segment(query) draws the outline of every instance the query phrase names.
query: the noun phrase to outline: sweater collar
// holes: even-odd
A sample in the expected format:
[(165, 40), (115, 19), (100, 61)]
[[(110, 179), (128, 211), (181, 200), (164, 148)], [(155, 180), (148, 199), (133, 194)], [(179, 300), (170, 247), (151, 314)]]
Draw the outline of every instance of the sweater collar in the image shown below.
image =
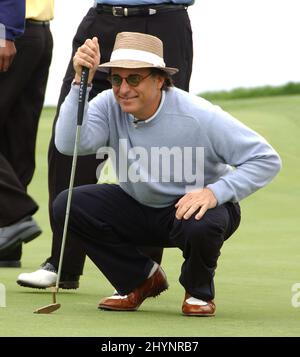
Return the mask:
[(139, 125), (144, 125), (154, 120), (158, 115), (161, 110), (165, 100), (165, 96), (166, 96), (164, 89), (162, 92), (161, 100), (159, 106), (154, 114), (149, 118), (145, 120), (140, 120), (136, 118), (131, 114), (128, 114), (130, 122), (136, 127)]

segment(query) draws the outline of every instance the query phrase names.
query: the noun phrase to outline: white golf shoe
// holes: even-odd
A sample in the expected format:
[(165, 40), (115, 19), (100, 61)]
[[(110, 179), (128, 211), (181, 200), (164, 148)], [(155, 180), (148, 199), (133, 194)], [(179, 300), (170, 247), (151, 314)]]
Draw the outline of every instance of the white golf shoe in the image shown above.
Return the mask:
[[(40, 267), (41, 268), (31, 273), (22, 273), (17, 277), (17, 282), (20, 286), (34, 288), (43, 289), (54, 286), (56, 285), (57, 273), (55, 267), (48, 262)], [(65, 289), (77, 289), (79, 286), (79, 276), (73, 275), (62, 274), (61, 277), (59, 287)]]

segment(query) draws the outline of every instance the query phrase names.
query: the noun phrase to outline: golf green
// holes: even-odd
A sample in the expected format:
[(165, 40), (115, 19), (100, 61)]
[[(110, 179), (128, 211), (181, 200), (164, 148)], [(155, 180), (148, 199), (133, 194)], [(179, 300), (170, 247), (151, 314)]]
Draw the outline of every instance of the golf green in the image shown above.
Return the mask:
[[(63, 306), (51, 315), (39, 315), (32, 313), (35, 309), (51, 303), (51, 293), (47, 290), (34, 290), (18, 286), (15, 281), (19, 273), (36, 270), (49, 254), (51, 245), (51, 232), (49, 226), (47, 208), (47, 148), (55, 109), (45, 108), (40, 122), (36, 155), (37, 165), (35, 175), (30, 187), (30, 193), (41, 207), (35, 217), (43, 229), (43, 235), (23, 247), (22, 268), (0, 268), (0, 282), (6, 289), (6, 307), (0, 307), (0, 336), (216, 336), (300, 336), (300, 298), (292, 289), (293, 285), (300, 282), (299, 200), (300, 194), (299, 180), (300, 176), (300, 95), (262, 98), (224, 101), (218, 104), (265, 137), (281, 155), (283, 162), (283, 169), (276, 179), (268, 186), (241, 202), (242, 212), (242, 223), (237, 233), (224, 244), (216, 273), (216, 298), (217, 312), (214, 318), (185, 317), (181, 315), (181, 306), (184, 292), (178, 281), (182, 259), (180, 252), (174, 248), (165, 250), (162, 265), (168, 276), (170, 287), (168, 291), (157, 298), (146, 300), (137, 312), (110, 312), (97, 310), (97, 303), (100, 298), (111, 294), (113, 289), (100, 272), (87, 260), (79, 289), (74, 291), (60, 290), (56, 300)], [(69, 175), (69, 172), (61, 172), (60, 175)]]

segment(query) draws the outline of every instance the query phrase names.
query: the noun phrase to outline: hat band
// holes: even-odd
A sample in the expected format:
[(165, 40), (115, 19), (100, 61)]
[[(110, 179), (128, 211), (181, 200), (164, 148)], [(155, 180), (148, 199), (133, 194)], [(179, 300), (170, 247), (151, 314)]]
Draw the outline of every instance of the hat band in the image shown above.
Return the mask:
[(140, 50), (128, 49), (117, 49), (112, 52), (111, 56), (110, 61), (127, 60), (146, 62), (151, 64), (156, 67), (165, 67), (165, 63), (161, 57), (157, 55), (150, 52)]

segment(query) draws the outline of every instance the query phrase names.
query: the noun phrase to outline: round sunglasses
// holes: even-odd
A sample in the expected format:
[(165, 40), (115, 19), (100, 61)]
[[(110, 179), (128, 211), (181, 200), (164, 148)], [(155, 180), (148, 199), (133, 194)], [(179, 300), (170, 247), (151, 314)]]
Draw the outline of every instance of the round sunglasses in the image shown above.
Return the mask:
[(144, 76), (144, 77), (138, 74), (131, 74), (126, 77), (121, 77), (121, 76), (117, 74), (113, 74), (108, 76), (108, 80), (111, 82), (112, 86), (115, 86), (120, 87), (124, 79), (126, 80), (127, 84), (133, 87), (137, 87), (141, 82), (152, 74), (151, 71), (148, 75)]

